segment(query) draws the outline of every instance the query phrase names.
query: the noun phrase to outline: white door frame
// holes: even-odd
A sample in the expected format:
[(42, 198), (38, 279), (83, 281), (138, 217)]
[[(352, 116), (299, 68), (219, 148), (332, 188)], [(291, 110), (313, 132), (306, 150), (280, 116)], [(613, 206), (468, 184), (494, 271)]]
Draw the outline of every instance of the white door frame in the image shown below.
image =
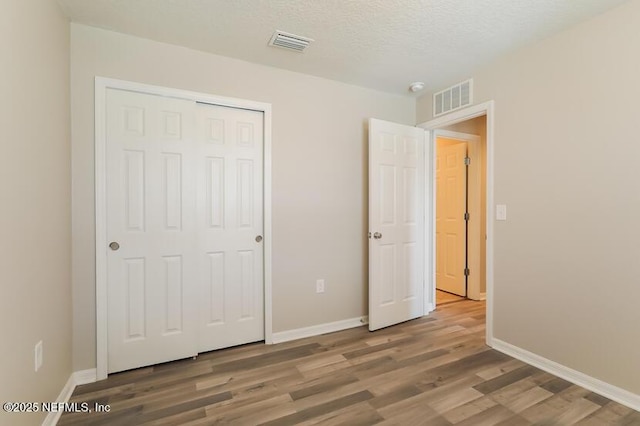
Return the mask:
[(431, 215), (431, 219), (425, 224), (427, 229), (426, 252), (428, 256), (427, 270), (432, 271), (425, 276), (425, 306), (429, 306), (428, 311), (434, 310), (435, 302), (435, 170), (434, 164), (435, 158), (435, 146), (434, 134), (437, 129), (481, 116), (486, 115), (486, 200), (487, 204), (486, 229), (486, 340), (487, 346), (493, 346), (493, 328), (494, 294), (493, 284), (494, 270), (494, 228), (493, 224), (494, 208), (494, 101), (490, 101), (465, 108), (416, 125), (430, 132), (430, 142), (427, 148), (428, 154), (426, 171), (431, 174), (431, 184), (427, 188), (427, 202), (426, 211)]
[(263, 174), (264, 198), (264, 210), (263, 214), (264, 228), (264, 309), (265, 342), (269, 344), (273, 343), (272, 319), (272, 219), (271, 190), (272, 181), (271, 174), (271, 125), (272, 119), (271, 104), (240, 99), (212, 95), (101, 77), (95, 77), (95, 189), (96, 265), (96, 375), (98, 381), (107, 378), (108, 356), (107, 263), (106, 212), (106, 95), (107, 89), (116, 89), (189, 100), (216, 105), (260, 111), (264, 113), (264, 167)]

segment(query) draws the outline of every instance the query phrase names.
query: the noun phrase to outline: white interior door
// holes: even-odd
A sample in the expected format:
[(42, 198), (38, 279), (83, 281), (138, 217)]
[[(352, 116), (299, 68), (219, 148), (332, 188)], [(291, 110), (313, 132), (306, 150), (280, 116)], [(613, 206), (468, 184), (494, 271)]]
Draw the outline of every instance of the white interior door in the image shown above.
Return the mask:
[(197, 105), (198, 179), (198, 217), (199, 253), (203, 266), (200, 276), (200, 318), (198, 350), (202, 352), (257, 341), (264, 340), (263, 227), (263, 113), (254, 111), (203, 104)]
[(369, 253), (369, 330), (375, 330), (424, 315), (425, 231), (425, 130), (370, 118), (369, 125)]
[(464, 216), (466, 209), (467, 191), (465, 158), (467, 154), (467, 143), (459, 140), (437, 137), (436, 144), (436, 288), (444, 291), (466, 297), (466, 278), (464, 273), (466, 265), (466, 222)]
[(107, 253), (108, 335), (108, 372), (114, 372), (191, 356), (197, 354), (195, 305), (198, 263), (195, 245), (195, 175), (191, 166), (195, 158), (193, 148), (194, 102), (131, 92), (109, 89), (107, 93), (106, 127), (107, 207), (107, 240), (111, 243)]

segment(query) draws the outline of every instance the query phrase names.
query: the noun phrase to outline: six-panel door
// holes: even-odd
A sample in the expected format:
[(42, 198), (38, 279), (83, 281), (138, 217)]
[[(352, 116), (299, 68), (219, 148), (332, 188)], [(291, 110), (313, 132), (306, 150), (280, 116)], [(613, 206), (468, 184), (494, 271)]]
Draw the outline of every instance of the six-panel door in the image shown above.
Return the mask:
[[(254, 238), (262, 232), (262, 113), (222, 107), (198, 107), (195, 102), (145, 94), (109, 89), (107, 95), (106, 161), (107, 167), (107, 239), (113, 243), (107, 250), (108, 318), (108, 372), (114, 372), (192, 356), (203, 351), (264, 339), (262, 247)], [(217, 115), (204, 113), (202, 109), (218, 111)]]
[(467, 198), (467, 182), (465, 158), (467, 154), (467, 142), (438, 137), (437, 141), (436, 162), (436, 288), (445, 291), (462, 296), (466, 296), (466, 279), (464, 272), (466, 265), (466, 222), (463, 216), (467, 210), (466, 206)]
[(424, 240), (425, 206), (424, 158), (425, 132), (421, 129), (370, 118), (369, 133), (369, 227), (371, 234), (369, 241), (369, 329), (374, 330), (421, 316), (424, 312)]
[(263, 166), (263, 114), (259, 112), (198, 103), (197, 112), (198, 181), (202, 183), (198, 189), (198, 205), (199, 255), (203, 264), (200, 274), (200, 324), (198, 332), (200, 352), (257, 341), (264, 340), (263, 245), (261, 241), (263, 232), (263, 190), (262, 186)]

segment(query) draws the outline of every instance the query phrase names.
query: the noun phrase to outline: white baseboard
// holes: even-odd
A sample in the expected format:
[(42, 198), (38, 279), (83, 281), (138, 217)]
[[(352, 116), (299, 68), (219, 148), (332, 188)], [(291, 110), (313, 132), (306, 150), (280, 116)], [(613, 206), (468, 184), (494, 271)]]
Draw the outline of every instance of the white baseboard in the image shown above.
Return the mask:
[(76, 386), (92, 383), (97, 381), (97, 372), (95, 368), (91, 369), (83, 370), (74, 372), (73, 375), (74, 381)]
[[(84, 370), (72, 373), (66, 383), (62, 390), (54, 402), (66, 403), (69, 402), (71, 396), (76, 386), (84, 384), (91, 383), (96, 381), (96, 369), (90, 369), (88, 370)], [(55, 426), (59, 420), (62, 414), (62, 410), (57, 412), (49, 412), (42, 424), (42, 426)]]
[(368, 317), (365, 316), (328, 323), (322, 324), (296, 329), (273, 333), (272, 339), (273, 343), (281, 343), (293, 340), (339, 331), (368, 324)]
[[(65, 385), (59, 395), (54, 402), (62, 402), (60, 403), (68, 402), (74, 390), (76, 385), (74, 380), (74, 376), (75, 375), (71, 374)], [(44, 426), (55, 426), (59, 419), (62, 414), (62, 410), (57, 412), (49, 412), (42, 424)]]
[(523, 349), (495, 338), (490, 339), (492, 348), (547, 372), (601, 395), (635, 410), (640, 412), (640, 395), (633, 393), (580, 372)]
[(486, 300), (486, 293), (475, 293), (469, 292), (468, 297), (468, 299), (476, 301), (481, 301)]

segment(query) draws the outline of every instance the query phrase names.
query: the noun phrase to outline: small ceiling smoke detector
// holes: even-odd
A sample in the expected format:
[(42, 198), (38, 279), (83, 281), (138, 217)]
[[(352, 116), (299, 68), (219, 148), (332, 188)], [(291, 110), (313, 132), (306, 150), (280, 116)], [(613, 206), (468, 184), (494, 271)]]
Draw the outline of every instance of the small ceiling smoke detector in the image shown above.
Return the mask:
[(273, 35), (269, 43), (270, 46), (279, 47), (299, 52), (303, 52), (309, 45), (310, 43), (314, 41), (313, 39), (277, 30)]
[(417, 92), (424, 89), (425, 85), (423, 82), (414, 82), (410, 84), (409, 88), (411, 92)]

